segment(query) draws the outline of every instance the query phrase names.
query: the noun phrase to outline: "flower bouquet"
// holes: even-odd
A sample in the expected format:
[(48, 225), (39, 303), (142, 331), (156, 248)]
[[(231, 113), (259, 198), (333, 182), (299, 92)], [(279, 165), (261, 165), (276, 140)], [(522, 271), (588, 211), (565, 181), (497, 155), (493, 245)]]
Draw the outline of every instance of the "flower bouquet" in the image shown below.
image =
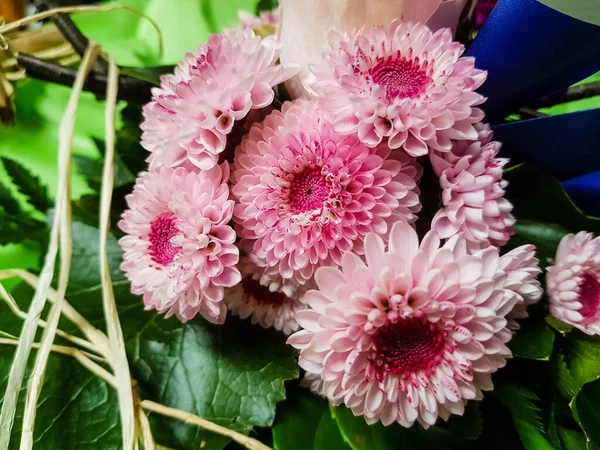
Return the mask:
[[(0, 448), (204, 449), (351, 450), (438, 448), (594, 449), (600, 446), (600, 277), (600, 193), (600, 17), (600, 7), (589, 1), (490, 0), (322, 0), (238, 1), (225, 5), (201, 1), (175, 12), (156, 0), (132, 0), (123, 4), (60, 7), (52, 1), (36, 1), (37, 12), (1, 26), (0, 110), (13, 127), (0, 130), (0, 150), (5, 173), (0, 189), (0, 244), (5, 245), (0, 279), (0, 371), (3, 395), (0, 419)], [(26, 158), (29, 140), (58, 160), (45, 176), (36, 158)], [(205, 31), (183, 30), (199, 16)], [(28, 262), (8, 257), (12, 251), (32, 256)], [(54, 23), (27, 30), (22, 27), (47, 19)]]

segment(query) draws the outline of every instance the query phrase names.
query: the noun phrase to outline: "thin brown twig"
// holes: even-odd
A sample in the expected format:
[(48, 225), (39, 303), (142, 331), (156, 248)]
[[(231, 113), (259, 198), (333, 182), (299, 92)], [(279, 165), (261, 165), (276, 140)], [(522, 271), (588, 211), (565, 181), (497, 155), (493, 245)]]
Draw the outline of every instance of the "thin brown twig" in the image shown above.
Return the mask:
[(535, 101), (531, 106), (536, 109), (545, 108), (574, 101), (580, 100), (597, 96), (600, 96), (600, 81), (597, 81), (576, 86), (571, 87), (567, 89), (541, 98)]

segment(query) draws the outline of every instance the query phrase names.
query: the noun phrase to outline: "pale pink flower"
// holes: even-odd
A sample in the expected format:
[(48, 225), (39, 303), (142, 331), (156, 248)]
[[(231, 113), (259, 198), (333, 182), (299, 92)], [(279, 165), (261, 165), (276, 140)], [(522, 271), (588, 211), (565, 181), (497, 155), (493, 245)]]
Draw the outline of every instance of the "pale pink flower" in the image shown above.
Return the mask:
[(199, 46), (195, 53), (188, 53), (172, 74), (161, 77), (161, 87), (153, 89), (153, 100), (144, 109), (142, 145), (151, 153), (149, 157), (150, 168), (183, 166), (192, 169), (208, 170), (219, 162), (219, 156), (226, 148), (227, 136), (232, 130), (235, 122), (244, 119), (252, 109), (264, 108), (272, 103), (274, 98), (273, 87), (283, 82), (298, 71), (295, 67), (279, 65), (280, 44), (273, 38), (260, 39), (249, 29), (225, 31), (221, 34), (210, 36), (208, 44)]
[(333, 31), (330, 34), (330, 48), (324, 54), (324, 62), (313, 66), (315, 78), (310, 85), (314, 92), (325, 99), (324, 105), (334, 115), (333, 128), (343, 134), (357, 133), (363, 143), (372, 147), (384, 141), (393, 149), (402, 148), (412, 156), (422, 156), (433, 150), (447, 153), (452, 147), (452, 140), (476, 140), (478, 135), (474, 125), (482, 120), (483, 112), (474, 106), (482, 104), (485, 98), (474, 91), (485, 81), (486, 73), (474, 68), (475, 58), (460, 57), (464, 50), (462, 44), (452, 41), (452, 33), (448, 28), (432, 33), (425, 25), (395, 22), (389, 27), (369, 27), (349, 35)]
[(340, 264), (342, 252), (352, 250), (363, 253), (362, 243), (366, 234), (372, 231), (384, 236), (389, 232), (389, 225), (399, 219), (414, 221), (420, 207), (417, 183), (422, 170), (415, 160), (402, 151), (392, 151), (385, 145), (369, 148), (363, 145), (355, 135), (341, 136), (332, 130), (328, 114), (316, 103), (299, 100), (293, 103), (284, 104), (281, 112), (275, 111), (261, 123), (253, 126), (236, 151), (232, 181), (232, 193), (237, 199), (234, 216), (242, 246), (253, 263), (267, 271), (277, 273), (294, 285), (303, 285), (311, 279), (316, 268), (322, 265)]
[(154, 309), (169, 316), (175, 315), (182, 321), (189, 320), (199, 314), (212, 323), (224, 323), (227, 309), (223, 303), (224, 289), (235, 285), (242, 280), (237, 265), (240, 253), (235, 244), (236, 236), (234, 231), (228, 224), (232, 218), (234, 203), (229, 198), (228, 182), (229, 166), (223, 165), (198, 173), (189, 172), (182, 168), (173, 169), (165, 168), (141, 174), (132, 193), (126, 197), (129, 208), (124, 213), (118, 226), (128, 235), (118, 241), (125, 252), (121, 268), (131, 282), (133, 294), (142, 295), (146, 309)]
[[(344, 403), (356, 415), (363, 415), (369, 424), (380, 421), (385, 425), (397, 422), (407, 427), (418, 421), (426, 427), (434, 424), (439, 416), (445, 420), (452, 414), (462, 414), (466, 400), (481, 399), (483, 390), (493, 389), (491, 374), (504, 366), (511, 353), (506, 345), (513, 335), (507, 327), (506, 316), (523, 298), (510, 281), (513, 271), (520, 271), (516, 255), (501, 256), (494, 246), (469, 254), (463, 236), (455, 236), (443, 245), (435, 232), (428, 233), (419, 245), (417, 234), (410, 225), (400, 222), (392, 226), (387, 252), (382, 238), (372, 233), (365, 240), (366, 262), (351, 252), (343, 254), (340, 268), (326, 267), (317, 270), (315, 279), (319, 289), (307, 292), (303, 299), (312, 308), (297, 313), (296, 318), (303, 329), (290, 337), (287, 341), (300, 351), (299, 364), (304, 370), (321, 378), (323, 394), (334, 404)], [(531, 245), (514, 251), (520, 255), (527, 254), (529, 259), (520, 261), (524, 266), (532, 262)], [(522, 282), (530, 285), (537, 297), (541, 291), (534, 279), (525, 277)]]
[(277, 27), (279, 23), (280, 17), (280, 9), (269, 11), (261, 11), (258, 17), (246, 11), (241, 11), (238, 13), (238, 17), (241, 23), (242, 28), (253, 29), (258, 29), (267, 25), (273, 27)]
[(496, 157), (500, 149), (500, 143), (491, 140), (492, 134), (488, 126), (478, 127), (479, 137), (477, 141), (459, 141), (454, 143), (451, 152), (430, 154), (434, 170), (439, 177), (442, 194), (442, 207), (434, 217), (431, 226), (442, 238), (446, 239), (463, 232), (471, 251), (491, 245), (503, 247), (514, 233), (513, 227), (515, 220), (511, 213), (513, 206), (504, 196), (507, 183), (503, 178), (503, 169), (509, 160)]
[(590, 233), (583, 231), (575, 235), (571, 234), (564, 237), (558, 247), (555, 264), (547, 269), (546, 288), (549, 298), (551, 314), (561, 320), (576, 327), (587, 334), (600, 334), (600, 237), (595, 237)]
[(263, 271), (251, 263), (240, 264), (240, 270), (242, 274), (242, 282), (227, 291), (225, 301), (232, 314), (237, 315), (242, 319), (251, 318), (252, 323), (257, 323), (266, 328), (274, 328), (288, 335), (298, 330), (299, 326), (295, 318), (296, 312), (307, 307), (298, 299), (303, 292), (298, 289), (291, 292), (286, 288), (287, 294), (280, 290), (276, 290), (277, 284), (272, 282), (271, 278), (265, 275)]
[(439, 28), (448, 27), (455, 29), (465, 0), (382, 0), (280, 0), (282, 14), (281, 33), (281, 40), (283, 44), (281, 59), (284, 63), (294, 63), (300, 65), (300, 73), (286, 84), (289, 93), (295, 98), (311, 95), (305, 89), (311, 78), (309, 66), (320, 61), (322, 52), (327, 49), (328, 33), (332, 28), (342, 32), (350, 32), (366, 26), (381, 25), (388, 25), (396, 19), (401, 19), (405, 22), (424, 22), (435, 31)]

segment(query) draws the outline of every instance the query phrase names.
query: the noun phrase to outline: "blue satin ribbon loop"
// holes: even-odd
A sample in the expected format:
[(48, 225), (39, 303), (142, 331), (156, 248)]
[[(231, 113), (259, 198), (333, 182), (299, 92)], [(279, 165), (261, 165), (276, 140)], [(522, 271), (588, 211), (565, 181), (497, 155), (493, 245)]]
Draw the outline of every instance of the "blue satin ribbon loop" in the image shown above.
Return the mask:
[(477, 67), (488, 71), (488, 79), (479, 91), (489, 98), (483, 106), (488, 116), (499, 118), (540, 97), (569, 86), (595, 73), (600, 71), (600, 27), (587, 23), (564, 14), (540, 3), (536, 0), (500, 0), (466, 54), (475, 58)]
[(528, 161), (537, 164), (562, 181), (581, 176), (600, 169), (600, 108), (590, 110), (523, 121), (511, 122), (494, 126), (494, 139), (503, 143), (500, 156), (512, 158), (514, 162)]

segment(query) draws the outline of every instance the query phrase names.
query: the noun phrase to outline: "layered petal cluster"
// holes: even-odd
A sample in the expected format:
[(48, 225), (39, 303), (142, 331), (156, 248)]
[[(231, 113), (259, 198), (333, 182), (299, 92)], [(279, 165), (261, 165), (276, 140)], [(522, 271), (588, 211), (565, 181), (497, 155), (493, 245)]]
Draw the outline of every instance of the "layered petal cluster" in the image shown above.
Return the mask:
[(438, 176), (442, 190), (442, 207), (435, 216), (432, 222), (432, 228), (443, 238), (447, 239), (459, 233), (463, 233), (471, 250), (484, 248), (490, 245), (501, 247), (506, 244), (514, 232), (513, 227), (515, 220), (511, 213), (513, 208), (510, 202), (504, 198), (507, 183), (503, 178), (503, 169), (509, 160), (496, 157), (500, 149), (500, 143), (491, 140), (492, 134), (488, 125), (478, 127), (479, 135), (477, 142), (461, 141), (454, 143), (451, 152), (443, 153), (432, 153), (430, 157), (434, 170)]
[(144, 115), (142, 145), (151, 153), (149, 157), (150, 168), (183, 166), (189, 169), (209, 170), (219, 162), (219, 156), (226, 149), (227, 136), (232, 130), (236, 121), (244, 119), (251, 109), (263, 108), (271, 104), (274, 98), (273, 87), (288, 79), (298, 71), (295, 67), (278, 65), (280, 45), (274, 38), (261, 39), (248, 29), (226, 31), (221, 34), (211, 36), (207, 44), (200, 45), (194, 53), (188, 53), (172, 74), (161, 77), (161, 87), (153, 90), (152, 101), (144, 107)]
[[(332, 403), (343, 403), (357, 415), (363, 415), (368, 423), (380, 421), (385, 425), (397, 422), (407, 427), (418, 421), (426, 427), (434, 424), (439, 416), (445, 420), (452, 414), (462, 414), (466, 400), (481, 398), (483, 390), (492, 389), (491, 373), (504, 366), (511, 353), (506, 345), (513, 335), (507, 327), (507, 316), (516, 305), (525, 301), (524, 295), (538, 297), (542, 293), (533, 273), (526, 277), (522, 268), (536, 263), (531, 246), (522, 247), (502, 257), (494, 246), (472, 254), (467, 251), (465, 239), (459, 234), (442, 245), (435, 231), (428, 233), (419, 245), (417, 234), (410, 225), (400, 222), (392, 226), (387, 251), (383, 239), (372, 233), (365, 240), (366, 262), (351, 252), (343, 254), (340, 268), (327, 267), (318, 269), (315, 278), (318, 288), (305, 294), (304, 300), (312, 308), (296, 313), (297, 320), (303, 329), (289, 337), (288, 342), (300, 350), (299, 365), (311, 374), (310, 384), (319, 388), (313, 376), (318, 375), (322, 381), (322, 392)], [(515, 287), (516, 278), (525, 286)]]
[(388, 233), (390, 224), (401, 218), (413, 222), (420, 207), (417, 182), (422, 170), (415, 160), (402, 151), (391, 151), (387, 145), (380, 145), (373, 148), (366, 147), (355, 135), (346, 136), (336, 133), (332, 128), (329, 115), (316, 103), (301, 100), (284, 104), (281, 112), (275, 111), (261, 123), (254, 125), (236, 152), (232, 177), (232, 192), (237, 201), (234, 213), (237, 233), (242, 239), (241, 245), (253, 263), (270, 273), (279, 274), (288, 285), (301, 286), (310, 280), (318, 266), (340, 264), (342, 252), (352, 250), (362, 254), (364, 237), (371, 231), (384, 236)]
[(485, 98), (474, 91), (485, 81), (486, 73), (474, 68), (474, 58), (460, 57), (465, 48), (459, 43), (452, 41), (452, 32), (448, 29), (441, 29), (434, 33), (425, 25), (396, 22), (387, 27), (366, 27), (353, 34), (343, 34), (333, 30), (330, 34), (330, 48), (323, 53), (324, 61), (313, 68), (315, 78), (311, 84), (311, 89), (326, 100), (325, 106), (335, 117), (333, 125), (337, 132), (345, 134), (357, 133), (363, 143), (371, 147), (387, 142), (392, 149), (402, 148), (412, 156), (423, 156), (431, 150), (450, 151), (453, 140), (477, 140), (477, 132), (473, 125), (483, 120), (483, 112), (477, 107)]
[(546, 286), (549, 298), (551, 314), (561, 320), (578, 328), (588, 334), (600, 334), (600, 237), (595, 237), (590, 233), (583, 231), (575, 235), (570, 234), (564, 237), (558, 247), (555, 264), (547, 269)]
[(129, 209), (125, 211), (119, 224), (120, 229), (127, 234), (119, 242), (124, 251), (124, 260), (121, 267), (131, 282), (133, 294), (142, 295), (146, 309), (154, 309), (169, 316), (175, 315), (182, 321), (190, 320), (198, 314), (213, 323), (224, 323), (227, 309), (223, 303), (224, 289), (235, 285), (242, 280), (236, 265), (239, 259), (239, 249), (235, 246), (236, 234), (230, 226), (234, 206), (229, 197), (228, 179), (229, 173), (228, 164), (197, 173), (189, 172), (182, 168), (164, 168), (140, 175), (132, 194), (126, 197)]
[(298, 330), (299, 326), (295, 318), (296, 312), (307, 307), (299, 300), (302, 291), (297, 289), (292, 291), (278, 289), (279, 285), (270, 278), (264, 276), (264, 272), (251, 263), (240, 264), (240, 271), (242, 275), (242, 282), (228, 291), (225, 300), (228, 307), (231, 312), (243, 319), (250, 317), (252, 322), (260, 324), (264, 328), (274, 328), (286, 334), (290, 334)]

